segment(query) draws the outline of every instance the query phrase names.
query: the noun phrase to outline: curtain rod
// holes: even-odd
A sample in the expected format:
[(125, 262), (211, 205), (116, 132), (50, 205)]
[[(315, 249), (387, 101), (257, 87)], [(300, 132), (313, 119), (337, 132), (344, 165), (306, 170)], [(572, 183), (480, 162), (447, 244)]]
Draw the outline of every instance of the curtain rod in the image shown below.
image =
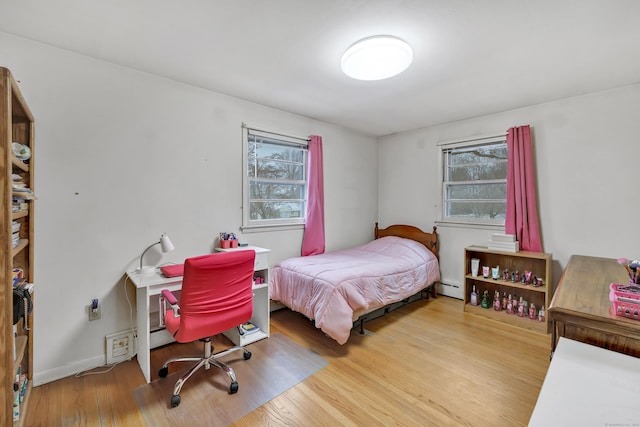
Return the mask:
[(285, 134), (272, 131), (258, 128), (245, 124), (247, 123), (242, 123), (242, 127), (251, 130), (263, 132), (271, 134), (290, 138), (297, 139), (308, 142), (311, 140), (309, 137), (300, 137), (292, 135)]

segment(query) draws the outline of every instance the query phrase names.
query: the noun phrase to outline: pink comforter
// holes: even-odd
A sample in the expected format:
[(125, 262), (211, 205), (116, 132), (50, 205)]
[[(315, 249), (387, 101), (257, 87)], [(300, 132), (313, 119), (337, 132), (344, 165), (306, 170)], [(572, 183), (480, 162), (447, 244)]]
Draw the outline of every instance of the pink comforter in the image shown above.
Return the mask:
[(281, 302), (293, 310), (315, 320), (315, 325), (339, 343), (344, 344), (348, 339), (354, 320), (354, 313), (361, 314), (408, 297), (440, 279), (439, 264), (434, 254), (421, 244), (412, 240), (391, 236), (378, 239), (359, 247), (319, 255), (293, 258), (284, 260), (272, 269), (270, 283), (271, 299)]

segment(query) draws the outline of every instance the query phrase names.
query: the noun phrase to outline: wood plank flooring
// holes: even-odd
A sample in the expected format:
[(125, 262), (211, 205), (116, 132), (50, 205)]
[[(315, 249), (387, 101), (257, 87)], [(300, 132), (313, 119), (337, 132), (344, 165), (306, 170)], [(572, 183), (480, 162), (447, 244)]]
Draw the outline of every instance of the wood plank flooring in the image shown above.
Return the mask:
[[(304, 317), (287, 309), (271, 313), (271, 333), (278, 332), (321, 355), (329, 362), (328, 366), (236, 422), (234, 426), (505, 426), (526, 426), (534, 407), (549, 364), (550, 337), (463, 313), (461, 300), (440, 296), (436, 299), (418, 301), (366, 323), (367, 334), (361, 335), (354, 329), (347, 344), (341, 346), (318, 330)], [(144, 420), (133, 397), (133, 389), (145, 383), (136, 361), (132, 360), (118, 365), (108, 373), (68, 378), (33, 388), (25, 426), (145, 426)], [(184, 346), (174, 344), (153, 351), (151, 360), (153, 376), (169, 354), (185, 353)], [(220, 338), (214, 344), (219, 351), (226, 345), (225, 338)]]

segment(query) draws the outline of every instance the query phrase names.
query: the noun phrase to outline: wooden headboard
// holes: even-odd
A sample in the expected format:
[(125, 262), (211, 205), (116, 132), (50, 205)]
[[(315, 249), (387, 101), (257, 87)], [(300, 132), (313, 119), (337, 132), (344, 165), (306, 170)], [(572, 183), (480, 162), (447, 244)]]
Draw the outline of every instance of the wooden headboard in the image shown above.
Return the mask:
[(420, 229), (414, 226), (406, 225), (392, 225), (383, 229), (379, 229), (377, 221), (375, 224), (375, 239), (387, 236), (396, 236), (410, 239), (421, 243), (434, 253), (437, 259), (439, 257), (438, 250), (438, 242), (437, 227), (433, 226), (433, 233), (428, 233), (424, 232)]

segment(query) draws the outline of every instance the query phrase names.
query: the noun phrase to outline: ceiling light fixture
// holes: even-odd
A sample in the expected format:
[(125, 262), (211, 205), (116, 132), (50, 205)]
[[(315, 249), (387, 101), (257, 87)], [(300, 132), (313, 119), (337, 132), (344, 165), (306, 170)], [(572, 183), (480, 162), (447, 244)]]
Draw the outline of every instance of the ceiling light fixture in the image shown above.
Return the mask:
[(405, 42), (397, 37), (389, 36), (373, 36), (361, 40), (352, 45), (342, 56), (341, 65), (343, 72), (350, 77), (360, 80), (380, 80), (392, 77), (402, 72), (408, 68), (413, 59), (413, 53), (411, 47)]

